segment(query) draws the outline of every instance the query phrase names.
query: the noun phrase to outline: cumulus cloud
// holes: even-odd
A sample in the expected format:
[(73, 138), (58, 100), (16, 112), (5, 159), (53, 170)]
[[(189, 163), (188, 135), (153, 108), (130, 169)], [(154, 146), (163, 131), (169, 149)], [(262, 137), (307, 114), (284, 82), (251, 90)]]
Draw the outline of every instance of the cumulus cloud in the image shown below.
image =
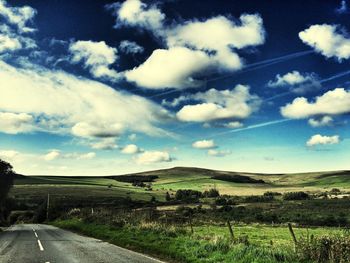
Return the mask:
[(307, 98), (303, 97), (299, 97), (295, 99), (290, 103), (281, 108), (281, 114), (285, 117), (293, 119), (300, 119), (318, 115), (335, 115), (342, 114), (350, 112), (350, 92), (345, 90), (344, 88), (337, 88), (327, 92), (322, 95), (317, 97), (313, 102), (309, 102)]
[(215, 89), (211, 89), (205, 92), (200, 92), (190, 96), (189, 99), (193, 99), (202, 103), (192, 105), (186, 105), (176, 114), (177, 118), (182, 121), (205, 122), (223, 119), (243, 119), (248, 117), (259, 108), (261, 101), (257, 95), (250, 94), (249, 86), (241, 85), (237, 85), (233, 90), (224, 90), (220, 91)]
[(34, 119), (31, 115), (24, 113), (18, 113), (0, 112), (0, 132), (12, 134), (23, 133), (29, 132), (34, 130), (34, 122), (33, 124)]
[(229, 150), (219, 150), (212, 149), (208, 150), (208, 155), (210, 156), (219, 157), (223, 157), (231, 154), (233, 153)]
[(43, 156), (44, 160), (48, 161), (52, 161), (60, 157), (61, 155), (60, 151), (58, 150), (53, 150), (47, 153), (47, 154)]
[(122, 153), (127, 154), (135, 154), (139, 152), (140, 152), (140, 150), (138, 146), (134, 144), (128, 144), (130, 145), (126, 145), (121, 151)]
[(201, 140), (194, 142), (192, 145), (193, 148), (202, 149), (208, 149), (214, 148), (218, 147), (216, 146), (214, 141), (212, 140)]
[(111, 64), (115, 63), (118, 58), (117, 49), (109, 46), (103, 41), (98, 42), (88, 41), (77, 41), (70, 44), (69, 50), (72, 55), (71, 60), (72, 63), (76, 63), (83, 62), (85, 68), (88, 68), (93, 76), (99, 78), (104, 77), (112, 79), (115, 79), (119, 77), (118, 73), (114, 70), (109, 68)]
[(158, 7), (152, 5), (148, 5), (137, 0), (128, 0), (121, 4), (113, 4), (112, 7), (117, 18), (117, 26), (125, 25), (132, 26), (150, 30), (162, 44), (165, 44), (165, 48), (154, 50), (150, 57), (143, 63), (137, 67), (131, 70), (126, 72), (125, 76), (128, 81), (133, 82), (140, 86), (151, 89), (196, 87), (201, 84), (200, 80), (203, 75), (209, 72), (233, 71), (239, 69), (243, 66), (242, 60), (236, 51), (250, 46), (256, 46), (264, 43), (265, 39), (265, 33), (262, 18), (257, 14), (252, 15), (246, 14), (241, 15), (238, 21), (224, 16), (218, 16), (201, 21), (196, 19), (192, 20), (184, 21), (180, 23), (172, 23), (169, 26), (164, 24), (165, 16)]
[(245, 47), (263, 44), (265, 40), (265, 31), (264, 31), (262, 18), (258, 15), (242, 14), (239, 19), (239, 23), (223, 16), (219, 16), (201, 21), (197, 20), (187, 21), (173, 28), (169, 29), (165, 32), (167, 43), (169, 47), (180, 46), (188, 46), (195, 49), (205, 51), (214, 51), (216, 54), (211, 58), (220, 61), (219, 66), (224, 69), (231, 70), (236, 70), (242, 66), (239, 56), (232, 49), (240, 49)]
[(332, 117), (330, 116), (323, 116), (320, 118), (310, 118), (308, 122), (310, 126), (315, 127), (332, 126), (334, 121)]
[(118, 148), (118, 146), (115, 142), (115, 138), (103, 138), (98, 141), (92, 142), (91, 141), (90, 145), (93, 149), (100, 150), (112, 150)]
[(1, 17), (5, 18), (8, 23), (16, 26), (19, 32), (24, 33), (26, 33), (35, 31), (36, 30), (28, 26), (32, 21), (37, 12), (36, 10), (29, 6), (17, 7), (12, 7), (7, 4), (5, 0), (0, 0), (0, 17)]
[(120, 42), (119, 48), (121, 52), (128, 54), (135, 54), (144, 52), (144, 48), (133, 41), (124, 40)]
[(138, 26), (146, 29), (153, 30), (160, 30), (163, 26), (163, 20), (165, 19), (165, 15), (154, 5), (148, 5), (143, 3), (139, 0), (127, 0), (122, 3), (116, 3), (109, 5), (107, 5), (107, 9), (113, 10), (113, 15), (117, 16), (117, 20), (115, 25), (116, 29), (123, 25), (130, 26)]
[(233, 121), (233, 122), (224, 123), (223, 125), (224, 127), (234, 129), (243, 127), (243, 124), (241, 122), (237, 121)]
[(89, 122), (91, 123), (83, 122), (79, 122), (72, 127), (72, 133), (77, 136), (82, 137), (88, 137), (86, 138), (93, 137), (107, 138), (110, 137), (116, 137), (123, 133), (123, 131), (125, 127), (120, 123), (100, 123), (98, 121), (94, 122)]
[(149, 135), (164, 135), (168, 133), (155, 126), (163, 121), (170, 115), (163, 108), (141, 97), (116, 91), (108, 86), (99, 82), (77, 77), (63, 71), (54, 71), (33, 66), (25, 69), (16, 68), (0, 60), (0, 92), (1, 96), (0, 107), (0, 112), (20, 113), (32, 115), (38, 128), (51, 132), (63, 132), (84, 137), (107, 137), (116, 136), (124, 131), (131, 131), (145, 133)]
[(299, 32), (299, 38), (306, 44), (314, 48), (316, 52), (320, 53), (324, 56), (328, 58), (334, 57), (341, 61), (350, 57), (350, 39), (348, 34), (342, 27), (341, 29), (338, 25), (319, 24), (313, 25), (303, 31)]
[(338, 135), (332, 136), (323, 136), (319, 134), (313, 136), (307, 141), (306, 145), (310, 147), (318, 145), (326, 145), (337, 144), (340, 142), (340, 138)]
[(147, 165), (148, 164), (164, 162), (171, 162), (173, 159), (168, 152), (164, 151), (145, 151), (137, 156), (135, 159), (136, 163), (143, 165), (145, 164)]
[(125, 76), (128, 81), (136, 83), (137, 85), (151, 89), (175, 88), (194, 87), (200, 85), (202, 82), (193, 78), (193, 75), (197, 74), (209, 68), (218, 65), (219, 61), (218, 60), (214, 60), (206, 53), (202, 51), (195, 51), (185, 47), (175, 47), (168, 49), (158, 49), (154, 50), (151, 56), (141, 65), (131, 70), (125, 72)]
[(278, 87), (282, 87), (287, 86), (291, 87), (291, 91), (298, 93), (302, 92), (307, 91), (311, 89), (319, 88), (321, 85), (316, 74), (312, 73), (307, 73), (301, 74), (301, 73), (297, 71), (293, 71), (282, 75), (282, 77), (279, 73), (275, 78), (275, 80), (272, 80), (268, 82), (268, 87), (272, 87), (273, 88)]

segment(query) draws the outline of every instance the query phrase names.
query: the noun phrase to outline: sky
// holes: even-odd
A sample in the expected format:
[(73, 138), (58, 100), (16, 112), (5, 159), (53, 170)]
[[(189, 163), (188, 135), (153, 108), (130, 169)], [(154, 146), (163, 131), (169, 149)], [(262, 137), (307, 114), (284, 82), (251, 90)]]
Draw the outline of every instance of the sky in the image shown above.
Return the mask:
[(115, 175), (181, 166), (200, 167), (221, 170), (272, 173), (286, 173), (349, 169), (350, 136), (349, 132), (350, 94), (350, 4), (345, 0), (271, 1), (235, 0), (175, 0), (153, 1), (128, 0), (118, 1), (0, 0), (0, 158), (10, 162), (18, 173), (30, 175)]

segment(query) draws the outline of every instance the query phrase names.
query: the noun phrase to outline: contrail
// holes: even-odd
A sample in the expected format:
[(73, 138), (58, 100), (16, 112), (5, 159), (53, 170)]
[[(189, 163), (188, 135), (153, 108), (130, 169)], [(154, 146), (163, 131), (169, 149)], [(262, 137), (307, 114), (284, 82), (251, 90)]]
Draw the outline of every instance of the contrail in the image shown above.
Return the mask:
[(334, 75), (327, 78), (321, 80), (320, 83), (322, 83), (330, 81), (344, 76), (350, 74), (350, 70), (346, 71), (345, 71)]
[(242, 70), (237, 72), (231, 73), (227, 75), (209, 79), (206, 81), (209, 82), (214, 81), (226, 78), (228, 78), (236, 74), (243, 73), (259, 69), (273, 65), (284, 61), (303, 56), (313, 53), (312, 49), (307, 51), (304, 51), (293, 53), (279, 57), (265, 60), (258, 62), (249, 64)]
[(278, 120), (277, 120), (261, 123), (256, 124), (252, 125), (242, 128), (235, 129), (228, 131), (219, 133), (212, 135), (209, 137), (207, 138), (212, 138), (223, 135), (233, 133), (249, 130), (264, 127), (274, 125), (286, 122), (292, 121), (292, 119), (280, 119)]

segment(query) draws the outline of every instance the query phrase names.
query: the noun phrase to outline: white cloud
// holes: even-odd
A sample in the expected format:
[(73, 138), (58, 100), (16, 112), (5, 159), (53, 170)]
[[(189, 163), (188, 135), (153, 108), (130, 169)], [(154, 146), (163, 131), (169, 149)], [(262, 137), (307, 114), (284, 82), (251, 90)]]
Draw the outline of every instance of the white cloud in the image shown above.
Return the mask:
[(335, 12), (338, 14), (345, 14), (349, 12), (347, 2), (347, 0), (342, 0), (339, 7), (335, 9)]
[(220, 91), (215, 89), (211, 89), (205, 92), (200, 92), (188, 97), (192, 99), (203, 103), (192, 105), (186, 105), (176, 115), (179, 120), (184, 121), (204, 122), (223, 119), (228, 119), (232, 118), (243, 119), (248, 117), (259, 108), (261, 101), (259, 97), (249, 93), (249, 86), (237, 85), (233, 90), (224, 90)]
[(31, 115), (24, 113), (23, 113), (15, 114), (17, 113), (0, 112), (0, 132), (12, 134), (23, 133), (29, 132), (34, 130), (34, 122), (33, 124), (34, 119)]
[(51, 151), (45, 155), (43, 156), (44, 160), (48, 161), (52, 161), (60, 157), (61, 155), (60, 151), (57, 150), (53, 150)]
[(123, 40), (122, 42), (121, 40), (119, 47), (120, 51), (125, 53), (128, 54), (135, 54), (144, 52), (144, 48), (133, 41)]
[(124, 127), (121, 123), (101, 123), (97, 122), (89, 122), (91, 123), (83, 122), (79, 122), (72, 127), (72, 134), (73, 134), (80, 137), (97, 137), (101, 138), (116, 137), (123, 133)]
[(208, 149), (208, 154), (209, 156), (222, 157), (232, 154), (233, 153), (229, 150), (218, 150), (210, 149), (209, 151)]
[(10, 38), (10, 37), (6, 35), (0, 34), (0, 53), (2, 53), (5, 51), (12, 51), (17, 50), (22, 48), (22, 46), (19, 40), (15, 38)]
[(137, 156), (135, 159), (136, 163), (143, 165), (144, 164), (149, 164), (163, 162), (171, 162), (172, 160), (172, 158), (168, 152), (164, 151), (145, 151)]
[(315, 127), (332, 126), (333, 124), (333, 118), (329, 116), (324, 116), (320, 118), (310, 118), (308, 122), (310, 126)]
[(314, 73), (309, 73), (301, 74), (301, 73), (297, 71), (293, 71), (282, 75), (278, 74), (275, 79), (276, 80), (270, 81), (268, 82), (268, 86), (271, 87), (275, 88), (276, 87), (291, 86), (293, 87), (292, 91), (296, 92), (300, 92), (305, 91), (312, 88), (318, 88), (321, 86), (319, 81), (317, 77)]
[(90, 145), (93, 149), (100, 150), (112, 150), (118, 148), (117, 144), (115, 142), (115, 138), (103, 138), (98, 141), (97, 141), (90, 143)]
[(75, 153), (77, 152), (69, 153), (63, 153), (59, 150), (52, 150), (42, 157), (46, 161), (52, 161), (60, 158), (64, 159), (79, 160), (90, 160), (96, 157), (96, 153), (95, 152), (81, 153)]
[(323, 145), (334, 144), (338, 144), (340, 141), (340, 139), (338, 135), (332, 136), (323, 136), (319, 134), (313, 136), (307, 141), (306, 145), (310, 147), (317, 145)]
[(223, 16), (218, 16), (202, 21), (195, 20), (191, 21), (187, 21), (182, 24), (170, 29), (165, 32), (167, 43), (169, 47), (180, 46), (188, 46), (195, 49), (205, 51), (212, 51), (216, 52), (216, 55), (212, 56), (213, 59), (221, 62), (217, 65), (224, 69), (233, 70), (239, 69), (242, 65), (239, 57), (233, 50), (233, 48), (240, 49), (245, 47), (263, 44), (265, 40), (265, 31), (264, 31), (262, 18), (258, 15), (242, 14), (239, 19), (239, 22), (237, 23)]
[(212, 140), (199, 140), (201, 141), (197, 141), (192, 144), (193, 149), (194, 148), (201, 149), (209, 149), (217, 147), (215, 144), (216, 143)]
[(176, 88), (193, 87), (200, 85), (201, 82), (193, 78), (193, 75), (198, 74), (204, 70), (208, 69), (208, 68), (217, 66), (219, 62), (218, 60), (214, 60), (206, 53), (202, 51), (195, 51), (185, 47), (176, 47), (168, 49), (155, 49), (152, 54), (144, 63), (133, 69), (125, 72), (125, 76), (128, 81), (134, 82), (139, 86), (145, 87), (151, 89)]
[(91, 152), (87, 153), (68, 153), (63, 155), (62, 158), (68, 159), (83, 160), (90, 160), (96, 157), (96, 153), (94, 152)]
[(0, 150), (0, 159), (2, 159), (6, 161), (10, 161), (12, 160), (20, 154), (19, 152), (12, 150)]
[(8, 6), (5, 0), (0, 0), (0, 16), (4, 17), (8, 23), (12, 24), (17, 26), (19, 32), (24, 33), (32, 32), (36, 30), (27, 26), (28, 23), (32, 22), (32, 20), (36, 14), (36, 10), (31, 7), (27, 6), (19, 7), (12, 7)]
[(150, 57), (142, 64), (135, 68), (126, 72), (125, 76), (128, 81), (133, 82), (140, 86), (151, 89), (196, 87), (201, 84), (200, 77), (206, 75), (210, 72), (233, 71), (239, 69), (244, 65), (236, 50), (251, 46), (256, 46), (264, 43), (265, 39), (265, 33), (262, 18), (257, 14), (253, 15), (245, 14), (241, 15), (238, 22), (223, 16), (218, 16), (201, 21), (195, 19), (178, 23), (172, 23), (169, 26), (164, 24), (165, 16), (155, 5), (148, 5), (137, 0), (128, 0), (121, 4), (113, 4), (112, 7), (115, 11), (118, 26), (124, 25), (135, 26), (140, 28), (149, 29), (161, 43), (167, 46), (163, 49), (154, 50)]
[(347, 32), (343, 29), (336, 25), (321, 24), (316, 24), (318, 25), (313, 25), (303, 31), (299, 33), (299, 38), (306, 44), (314, 48), (316, 52), (320, 53), (328, 58), (335, 57), (340, 61), (344, 59), (348, 59), (350, 56), (350, 39)]
[(126, 145), (121, 151), (122, 153), (127, 154), (135, 154), (139, 152), (140, 152), (140, 150), (138, 146), (134, 144), (128, 144), (130, 145)]
[(135, 134), (130, 134), (128, 137), (129, 140), (131, 141), (135, 141), (137, 139), (137, 135)]
[(317, 115), (335, 115), (342, 114), (350, 112), (350, 92), (345, 90), (344, 88), (336, 88), (336, 89), (329, 91), (325, 93), (321, 96), (317, 97), (314, 102), (310, 102), (304, 97), (299, 97), (295, 99), (290, 103), (281, 108), (281, 114), (285, 117), (295, 119), (299, 119), (306, 118)]
[(114, 14), (118, 18), (115, 25), (116, 29), (122, 25), (138, 26), (146, 29), (153, 30), (158, 30), (162, 28), (165, 15), (154, 5), (149, 6), (145, 4), (138, 0), (127, 0), (122, 3), (123, 4), (115, 3), (107, 6), (107, 8), (112, 9)]
[(237, 121), (232, 121), (234, 122), (230, 122), (223, 124), (224, 127), (234, 129), (243, 127), (243, 124), (241, 122)]
[(109, 46), (103, 41), (98, 42), (88, 41), (77, 41), (69, 45), (69, 50), (72, 55), (71, 62), (76, 63), (83, 62), (85, 68), (88, 68), (93, 76), (98, 78), (103, 77), (114, 79), (118, 78), (119, 74), (115, 70), (108, 68), (111, 64), (115, 63), (118, 58), (117, 49)]
[(124, 131), (129, 131), (145, 133), (149, 135), (168, 135), (165, 131), (154, 125), (163, 122), (169, 115), (163, 108), (141, 97), (117, 91), (102, 83), (75, 76), (62, 71), (54, 71), (33, 66), (27, 69), (16, 68), (0, 60), (0, 111), (7, 112), (28, 114), (34, 117), (37, 128), (51, 132), (65, 132), (84, 137), (91, 136), (102, 137), (115, 136)]

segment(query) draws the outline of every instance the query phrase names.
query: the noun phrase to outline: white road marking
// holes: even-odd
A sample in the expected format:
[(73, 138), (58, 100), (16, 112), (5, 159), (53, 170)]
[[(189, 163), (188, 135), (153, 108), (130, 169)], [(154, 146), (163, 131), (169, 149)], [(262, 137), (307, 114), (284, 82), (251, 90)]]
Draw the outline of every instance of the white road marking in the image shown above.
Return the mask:
[(44, 251), (44, 249), (42, 245), (40, 240), (38, 238), (38, 243), (40, 251)]
[(36, 232), (34, 232), (34, 233), (36, 237), (37, 239), (38, 237), (38, 236)]

